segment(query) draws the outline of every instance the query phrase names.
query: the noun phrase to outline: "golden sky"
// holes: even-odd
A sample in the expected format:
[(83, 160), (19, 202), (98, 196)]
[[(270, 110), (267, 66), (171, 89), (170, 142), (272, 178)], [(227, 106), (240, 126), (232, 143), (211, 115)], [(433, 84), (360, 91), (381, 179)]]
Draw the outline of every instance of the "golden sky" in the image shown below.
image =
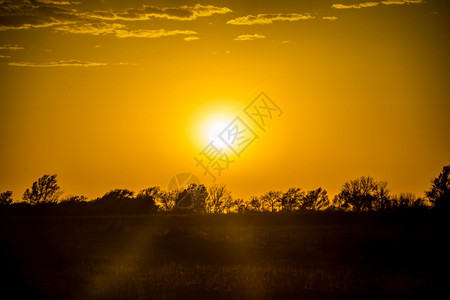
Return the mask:
[[(151, 186), (166, 188), (171, 177), (182, 172), (192, 173), (209, 186), (213, 181), (194, 160), (209, 145), (212, 127), (228, 126), (237, 116), (258, 137), (239, 155), (230, 155), (231, 162), (214, 181), (227, 184), (235, 196), (259, 195), (270, 189), (285, 190), (290, 187), (315, 188), (322, 186), (333, 196), (346, 180), (365, 175), (388, 181), (391, 192), (412, 192), (420, 196), (443, 166), (450, 163), (450, 112), (449, 7), (445, 0), (395, 0), (364, 2), (346, 0), (258, 1), (71, 1), (60, 0), (0, 1), (0, 171), (0, 191), (13, 190), (15, 200), (20, 200), (24, 190), (41, 175), (56, 173), (66, 195), (100, 196), (114, 188), (128, 188), (135, 191)], [(264, 130), (243, 111), (263, 90), (278, 108)]]

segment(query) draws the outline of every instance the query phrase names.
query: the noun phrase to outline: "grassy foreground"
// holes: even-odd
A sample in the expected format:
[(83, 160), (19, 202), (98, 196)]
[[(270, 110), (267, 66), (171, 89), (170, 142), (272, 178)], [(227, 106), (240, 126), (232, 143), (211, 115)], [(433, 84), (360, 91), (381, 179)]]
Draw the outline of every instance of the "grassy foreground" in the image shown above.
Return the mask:
[(442, 288), (444, 280), (440, 275), (447, 251), (443, 238), (442, 220), (429, 212), (404, 214), (330, 213), (275, 215), (144, 216), (84, 217), (0, 217), (1, 274), (2, 290), (18, 297), (32, 297), (36, 299), (245, 299), (279, 299), (394, 298), (422, 298), (436, 295)]

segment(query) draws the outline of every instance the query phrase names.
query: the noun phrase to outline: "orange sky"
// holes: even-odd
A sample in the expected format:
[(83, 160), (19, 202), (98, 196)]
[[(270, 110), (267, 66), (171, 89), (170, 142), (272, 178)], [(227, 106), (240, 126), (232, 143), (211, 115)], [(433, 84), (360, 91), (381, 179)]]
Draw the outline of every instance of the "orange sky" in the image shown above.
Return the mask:
[[(56, 173), (65, 195), (82, 195), (97, 197), (114, 188), (127, 188), (136, 191), (155, 185), (165, 189), (172, 176), (182, 172), (194, 173), (206, 185), (212, 184), (211, 177), (204, 174), (194, 159), (210, 142), (210, 129), (216, 124), (227, 124), (238, 116), (259, 137), (217, 177), (217, 183), (226, 183), (235, 196), (259, 195), (270, 189), (284, 190), (293, 186), (311, 189), (321, 186), (333, 195), (346, 180), (365, 175), (388, 181), (391, 192), (412, 192), (422, 196), (429, 183), (450, 160), (449, 43), (449, 8), (445, 1), (396, 0), (364, 2), (342, 0), (328, 1), (196, 1), (0, 1), (0, 139), (0, 192), (13, 189), (15, 201), (20, 200), (25, 189), (45, 173)], [(242, 111), (263, 90), (284, 112), (269, 123), (265, 132)]]

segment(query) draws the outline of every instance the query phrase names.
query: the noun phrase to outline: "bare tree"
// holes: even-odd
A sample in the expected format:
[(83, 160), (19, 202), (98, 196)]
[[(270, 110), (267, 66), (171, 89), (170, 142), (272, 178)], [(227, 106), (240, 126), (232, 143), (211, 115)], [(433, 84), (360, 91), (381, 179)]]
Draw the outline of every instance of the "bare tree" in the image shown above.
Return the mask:
[(57, 183), (56, 176), (58, 175), (54, 174), (52, 175), (45, 175), (37, 180), (39, 181), (34, 182), (31, 188), (26, 190), (23, 195), (23, 200), (27, 201), (32, 204), (47, 203), (55, 203), (58, 201), (60, 194), (60, 188)]
[(12, 196), (13, 192), (11, 191), (5, 191), (7, 192), (0, 193), (0, 206), (6, 205), (10, 205), (13, 201)]

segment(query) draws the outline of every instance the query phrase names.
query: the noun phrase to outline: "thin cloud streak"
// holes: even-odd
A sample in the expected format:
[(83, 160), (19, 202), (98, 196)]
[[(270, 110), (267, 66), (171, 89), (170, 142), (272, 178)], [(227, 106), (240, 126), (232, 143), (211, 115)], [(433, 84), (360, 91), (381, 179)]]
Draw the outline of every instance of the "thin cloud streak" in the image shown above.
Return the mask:
[(9, 66), (28, 67), (85, 67), (106, 66), (107, 64), (108, 63), (92, 62), (81, 61), (75, 60), (71, 60), (67, 61), (61, 60), (63, 61), (49, 62), (42, 63), (24, 62), (12, 62), (8, 63)]
[(315, 17), (308, 14), (302, 14), (294, 13), (284, 14), (281, 13), (277, 14), (258, 14), (257, 16), (251, 15), (240, 17), (227, 21), (227, 24), (236, 25), (240, 25), (271, 24), (276, 21), (290, 21), (290, 22), (302, 20), (314, 19)]
[(245, 35), (241, 35), (235, 38), (234, 40), (239, 41), (249, 41), (259, 39), (263, 39), (267, 38), (263, 35), (257, 34), (249, 35), (251, 34), (247, 34)]

